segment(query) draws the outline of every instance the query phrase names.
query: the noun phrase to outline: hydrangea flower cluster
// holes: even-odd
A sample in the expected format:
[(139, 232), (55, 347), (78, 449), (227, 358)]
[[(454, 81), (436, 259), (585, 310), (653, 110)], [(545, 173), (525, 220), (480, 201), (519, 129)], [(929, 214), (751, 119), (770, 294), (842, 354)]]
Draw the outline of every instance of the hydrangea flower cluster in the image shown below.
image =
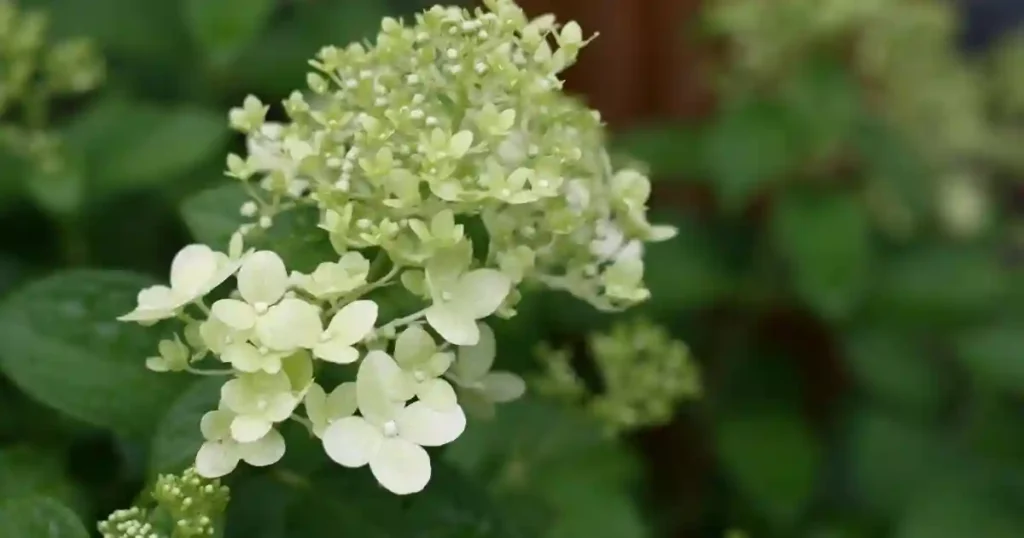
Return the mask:
[(563, 349), (541, 348), (539, 354), (544, 366), (544, 373), (536, 382), (537, 389), (541, 392), (567, 402), (580, 403), (613, 434), (642, 428), (662, 425), (670, 422), (680, 400), (699, 396), (702, 390), (697, 366), (691, 359), (688, 347), (682, 342), (674, 339), (663, 327), (641, 319), (616, 324), (606, 333), (596, 333), (590, 336), (587, 349), (600, 377), (601, 390), (593, 395), (572, 367), (572, 353)]
[[(605, 310), (618, 310), (644, 300), (642, 243), (670, 238), (676, 230), (648, 223), (645, 212), (651, 184), (639, 171), (613, 169), (598, 115), (562, 93), (558, 73), (573, 62), (585, 41), (575, 22), (559, 27), (550, 16), (530, 21), (512, 0), (488, 0), (486, 11), (435, 7), (417, 16), (412, 25), (385, 18), (375, 43), (323, 48), (312, 63), (308, 92), (295, 92), (283, 103), (290, 122), (266, 123), (268, 108), (252, 96), (228, 115), (232, 126), (248, 135), (248, 156), (229, 155), (227, 174), (241, 182), (252, 196), (239, 210), (248, 220), (234, 236), (226, 254), (198, 244), (185, 247), (172, 262), (169, 284), (140, 291), (137, 308), (119, 319), (149, 324), (174, 318), (186, 321), (182, 335), (164, 341), (147, 366), (154, 370), (231, 376), (222, 388), (219, 408), (206, 414), (199, 425), (205, 440), (196, 457), (197, 472), (206, 477), (226, 476), (242, 461), (255, 466), (271, 465), (285, 454), (285, 439), (277, 429), (284, 420), (299, 420), (321, 441), (328, 457), (346, 468), (367, 466), (382, 486), (399, 495), (419, 492), (430, 480), (429, 448), (453, 442), (466, 428), (466, 410), (485, 413), (525, 392), (524, 381), (511, 373), (492, 370), (498, 346), (486, 318), (514, 316), (520, 285), (530, 282), (567, 290)], [(244, 248), (253, 237), (298, 211), (315, 211), (320, 220), (301, 234), (324, 234), (335, 250), (310, 272), (290, 270), (283, 250)], [(419, 306), (396, 314), (387, 293), (397, 291)], [(205, 297), (232, 277), (236, 283), (229, 295), (207, 304)], [(214, 370), (199, 367), (205, 363), (224, 365)]]
[(160, 475), (152, 491), (152, 495), (157, 504), (152, 510), (135, 506), (114, 512), (109, 518), (97, 526), (103, 538), (203, 538), (216, 535), (217, 526), (214, 520), (222, 514), (227, 506), (229, 498), (228, 488), (220, 484), (219, 480), (209, 480), (198, 475), (195, 469), (189, 468), (180, 475)]
[[(55, 176), (66, 170), (68, 163), (61, 153), (60, 140), (48, 127), (50, 99), (84, 93), (96, 89), (105, 79), (105, 65), (94, 43), (86, 38), (74, 38), (51, 42), (48, 35), (49, 22), (45, 13), (38, 10), (20, 10), (12, 0), (0, 0), (0, 146), (39, 167), (41, 174)], [(49, 185), (29, 185), (45, 190)]]

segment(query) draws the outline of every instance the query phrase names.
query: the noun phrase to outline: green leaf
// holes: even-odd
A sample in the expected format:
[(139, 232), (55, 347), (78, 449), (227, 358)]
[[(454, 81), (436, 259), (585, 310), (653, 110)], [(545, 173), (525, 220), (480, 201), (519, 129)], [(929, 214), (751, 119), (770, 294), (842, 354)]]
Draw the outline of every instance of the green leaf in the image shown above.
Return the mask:
[(38, 446), (30, 445), (17, 445), (0, 450), (0, 487), (0, 504), (10, 500), (34, 496), (45, 496), (59, 501), (73, 508), (80, 514), (87, 512), (83, 496), (65, 469), (67, 463), (61, 453)]
[(309, 61), (320, 48), (327, 44), (342, 45), (373, 37), (379, 29), (382, 17), (391, 14), (386, 2), (379, 0), (353, 0), (338, 2), (305, 2), (295, 5), (293, 16), (273, 28), (258, 40), (254, 41), (229, 69), (230, 76), (225, 77), (224, 84), (231, 84), (236, 92), (251, 92), (261, 95), (273, 95), (284, 96), (304, 83)]
[(907, 410), (929, 414), (939, 411), (946, 400), (948, 381), (925, 348), (912, 337), (895, 331), (871, 330), (850, 331), (846, 338), (846, 353), (845, 357), (847, 368), (859, 385), (872, 397)]
[(80, 210), (84, 200), (86, 182), (81, 170), (74, 166), (69, 166), (54, 170), (46, 170), (40, 167), (34, 167), (32, 171), (28, 176), (26, 184), (27, 190), (34, 201), (48, 213), (59, 218), (74, 215)]
[(128, 189), (134, 189), (177, 179), (224, 153), (229, 133), (224, 115), (189, 105), (164, 106), (119, 99), (109, 99), (98, 104), (75, 118), (65, 134), (65, 143), (73, 150), (86, 157), (86, 174), (91, 184), (102, 192), (115, 192)]
[(691, 126), (670, 124), (652, 124), (632, 128), (612, 139), (612, 148), (648, 165), (653, 176), (691, 179), (702, 173), (699, 138), (698, 131)]
[(89, 533), (73, 511), (56, 501), (46, 497), (31, 497), (0, 504), (0, 536), (16, 538), (89, 538)]
[(925, 245), (905, 249), (886, 257), (874, 277), (871, 288), (869, 315), (877, 321), (908, 325), (924, 325), (938, 323), (959, 323), (990, 311), (996, 306), (1007, 291), (1008, 274), (997, 254), (980, 248)]
[(821, 447), (807, 426), (796, 415), (779, 413), (745, 413), (723, 419), (718, 426), (716, 446), (719, 459), (741, 493), (750, 500), (756, 509), (768, 517), (777, 525), (788, 529), (807, 507), (813, 493), (822, 461)]
[(232, 59), (257, 38), (269, 21), (277, 3), (273, 0), (184, 0), (184, 18), (193, 38), (205, 52), (208, 58), (216, 65)]
[(866, 507), (885, 516), (891, 516), (900, 512), (918, 495), (944, 476), (948, 471), (962, 466), (962, 459), (951, 456), (948, 446), (940, 436), (919, 424), (905, 420), (871, 409), (863, 409), (853, 416), (849, 424), (847, 452), (850, 458), (846, 468), (857, 496)]
[(744, 100), (725, 109), (710, 127), (703, 142), (703, 153), (704, 167), (707, 171), (724, 208), (732, 211), (741, 209), (756, 195), (787, 173), (792, 171), (802, 153), (794, 144), (789, 129), (790, 118), (784, 108), (764, 101)]
[(338, 536), (358, 536), (368, 538), (509, 538), (524, 536), (491, 499), (489, 495), (443, 462), (434, 461), (431, 481), (426, 490), (408, 498), (396, 496), (380, 487), (366, 468), (355, 470), (333, 466), (317, 474), (308, 485), (303, 486), (302, 496), (294, 502), (288, 523), (289, 536), (301, 536), (305, 538), (334, 538)]
[(192, 463), (198, 450), (204, 441), (199, 426), (202, 416), (207, 412), (217, 409), (220, 397), (220, 388), (227, 379), (207, 378), (196, 382), (178, 396), (157, 426), (151, 445), (149, 469), (152, 474), (178, 472)]
[(499, 407), (495, 419), (473, 424), (444, 454), (445, 460), (490, 485), (502, 504), (516, 509), (517, 518), (549, 538), (573, 538), (580, 536), (595, 538), (640, 538), (649, 536), (650, 531), (631, 493), (638, 474), (637, 463), (625, 447), (602, 434), (601, 427), (589, 417), (567, 408), (530, 399), (524, 399)]
[(783, 78), (781, 91), (786, 105), (792, 112), (795, 126), (801, 141), (806, 143), (804, 151), (812, 158), (828, 157), (844, 146), (854, 133), (861, 113), (859, 85), (845, 65), (835, 62), (816, 61), (803, 64), (795, 75)]
[(90, 37), (96, 40), (108, 58), (114, 60), (127, 60), (137, 65), (145, 65), (149, 70), (184, 64), (188, 61), (188, 41), (179, 13), (177, 2), (140, 2), (136, 0), (45, 0), (47, 12), (52, 17), (55, 35), (66, 37)]
[(1024, 348), (1024, 328), (1017, 323), (1003, 322), (973, 329), (958, 337), (956, 342), (957, 356), (966, 369), (978, 379), (991, 386), (1017, 394), (1024, 394), (1024, 357), (1021, 353)]
[[(318, 209), (304, 206), (288, 210), (274, 217), (273, 226), (266, 230), (255, 228), (246, 235), (246, 247), (274, 250), (282, 257), (290, 269), (305, 272), (312, 272), (320, 262), (336, 260), (338, 255), (330, 244), (328, 233), (318, 227), (320, 219)], [(182, 217), (195, 239), (216, 248), (225, 249), (231, 236), (246, 220), (239, 215), (239, 206), (248, 199), (241, 183), (227, 183), (221, 186), (196, 194), (182, 205)]]
[(55, 274), (28, 284), (10, 295), (0, 306), (0, 369), (33, 398), (72, 417), (126, 434), (147, 436), (165, 410), (167, 405), (182, 388), (187, 377), (152, 373), (144, 368), (144, 359), (156, 353), (159, 334), (150, 329), (116, 321), (116, 317), (134, 308), (137, 291), (154, 283), (149, 278), (122, 271), (76, 270)]
[(226, 249), (232, 236), (246, 220), (240, 213), (240, 206), (250, 198), (241, 184), (224, 182), (224, 184), (200, 192), (185, 200), (181, 207), (182, 217), (193, 238), (216, 249)]
[(895, 538), (961, 538), (972, 536), (991, 538), (1017, 538), (1024, 535), (1024, 520), (1019, 515), (1019, 511), (1006, 505), (988, 491), (973, 491), (958, 482), (934, 487), (916, 500), (899, 521), (894, 534)]
[(867, 283), (871, 251), (868, 222), (861, 206), (853, 196), (836, 193), (823, 194), (788, 191), (778, 202), (773, 212), (771, 223), (773, 239), (792, 272), (795, 288), (802, 298), (819, 313), (830, 319), (842, 318), (850, 314), (862, 296)]
[(652, 309), (665, 313), (677, 314), (680, 309), (695, 309), (710, 306), (723, 297), (734, 285), (729, 269), (721, 258), (721, 254), (712, 238), (702, 231), (698, 222), (681, 222), (664, 219), (651, 219), (655, 222), (666, 223), (670, 222), (678, 228), (678, 235), (673, 239), (645, 246), (645, 281), (653, 296), (648, 303)]

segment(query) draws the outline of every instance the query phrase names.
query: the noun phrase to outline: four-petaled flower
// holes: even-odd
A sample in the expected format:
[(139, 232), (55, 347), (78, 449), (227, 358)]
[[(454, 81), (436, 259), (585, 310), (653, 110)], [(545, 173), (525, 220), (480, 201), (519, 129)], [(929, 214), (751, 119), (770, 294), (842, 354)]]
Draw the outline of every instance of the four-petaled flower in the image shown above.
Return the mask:
[(494, 313), (501, 305), (511, 290), (511, 279), (500, 271), (492, 269), (480, 269), (465, 271), (461, 261), (454, 255), (439, 254), (429, 261), (425, 271), (426, 279), (433, 303), (426, 311), (426, 321), (447, 341), (458, 346), (475, 345), (480, 337), (476, 321)]
[(278, 255), (270, 251), (258, 251), (248, 255), (238, 271), (237, 286), (241, 299), (223, 299), (213, 303), (212, 314), (231, 328), (240, 332), (252, 332), (261, 345), (275, 351), (290, 351), (300, 348), (311, 348), (316, 344), (322, 331), (319, 308), (298, 298), (285, 296), (289, 282), (286, 267)]
[(375, 354), (371, 353), (366, 357), (357, 374), (356, 387), (358, 408), (362, 416), (351, 416), (334, 421), (323, 431), (322, 440), (325, 451), (332, 460), (346, 467), (356, 468), (369, 464), (372, 473), (381, 485), (395, 494), (404, 495), (421, 491), (429, 481), (431, 474), (430, 457), (423, 447), (444, 445), (456, 439), (465, 430), (466, 418), (461, 408), (457, 406), (446, 412), (438, 411), (421, 402), (415, 402), (407, 406), (393, 396), (397, 380), (391, 372), (377, 368), (379, 364), (374, 359)]
[(121, 321), (132, 321), (147, 324), (174, 317), (182, 307), (201, 298), (227, 279), (239, 269), (239, 260), (233, 260), (225, 254), (217, 252), (202, 244), (191, 244), (181, 249), (172, 260), (169, 282), (170, 286), (161, 285), (151, 286), (140, 291), (137, 297), (137, 306), (133, 311), (116, 318)]
[(394, 360), (408, 377), (413, 391), (418, 399), (431, 407), (440, 411), (448, 411), (457, 405), (456, 394), (451, 385), (441, 377), (448, 369), (454, 360), (453, 353), (440, 351), (436, 343), (429, 333), (417, 325), (413, 325), (398, 335), (395, 343)]
[(270, 466), (280, 460), (285, 452), (285, 442), (283, 436), (272, 428), (261, 437), (249, 442), (239, 442), (232, 437), (231, 428), (236, 417), (231, 411), (221, 409), (206, 413), (201, 419), (200, 428), (205, 441), (196, 455), (195, 466), (197, 473), (206, 478), (216, 478), (224, 476), (232, 472), (241, 460), (256, 467)]
[(448, 373), (448, 377), (459, 387), (461, 396), (465, 397), (466, 403), (472, 402), (473, 409), (484, 415), (493, 414), (493, 404), (509, 402), (518, 398), (525, 393), (526, 386), (524, 380), (515, 373), (491, 370), (496, 354), (496, 341), (493, 331), (485, 324), (479, 323), (480, 339), (476, 345), (459, 347), (455, 362)]
[(338, 420), (353, 415), (357, 410), (356, 387), (354, 382), (346, 382), (339, 385), (328, 394), (320, 385), (314, 383), (308, 389), (305, 396), (304, 403), (306, 414), (310, 421), (314, 435), (321, 438), (324, 431), (329, 425)]
[(274, 424), (288, 419), (302, 398), (292, 392), (291, 380), (284, 371), (274, 374), (261, 372), (242, 375), (225, 383), (221, 390), (221, 401), (226, 408), (235, 414), (230, 425), (230, 434), (234, 440), (242, 443), (255, 441), (263, 437), (272, 429)]
[(362, 340), (372, 331), (378, 315), (378, 307), (375, 302), (368, 300), (359, 300), (348, 304), (341, 309), (333, 316), (326, 329), (318, 337), (319, 341), (312, 349), (314, 356), (322, 360), (338, 364), (350, 364), (359, 359), (359, 351), (353, 346)]

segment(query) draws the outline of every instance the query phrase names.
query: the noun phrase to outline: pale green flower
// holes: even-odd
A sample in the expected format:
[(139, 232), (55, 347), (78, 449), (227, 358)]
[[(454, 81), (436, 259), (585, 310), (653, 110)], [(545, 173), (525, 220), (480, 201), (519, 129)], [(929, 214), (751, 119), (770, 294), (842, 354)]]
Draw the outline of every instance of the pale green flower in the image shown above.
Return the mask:
[(460, 392), (466, 393), (479, 405), (483, 407), (480, 411), (484, 414), (490, 414), (493, 403), (506, 403), (519, 398), (525, 393), (526, 385), (522, 378), (512, 372), (498, 371), (491, 371), (496, 355), (496, 340), (493, 332), (485, 323), (479, 323), (480, 338), (477, 344), (470, 346), (462, 346), (458, 348), (457, 357), (448, 374), (449, 379), (459, 387)]
[(458, 405), (454, 390), (450, 384), (440, 377), (448, 370), (454, 358), (452, 353), (440, 351), (433, 337), (418, 325), (413, 325), (404, 330), (396, 339), (393, 359), (410, 378), (417, 398), (434, 409), (445, 411)]
[(182, 307), (201, 298), (227, 279), (239, 269), (239, 261), (230, 259), (227, 255), (217, 252), (202, 244), (191, 244), (180, 250), (172, 261), (170, 273), (170, 286), (159, 285), (146, 288), (140, 291), (137, 298), (137, 307), (131, 312), (116, 319), (123, 321), (133, 321), (143, 323), (151, 323), (175, 316)]
[(195, 468), (199, 475), (208, 478), (216, 478), (224, 476), (232, 472), (241, 460), (256, 467), (270, 466), (280, 460), (285, 452), (285, 440), (279, 432), (271, 428), (261, 436), (249, 442), (239, 442), (231, 435), (237, 418), (232, 412), (225, 410), (217, 410), (206, 413), (201, 419), (200, 426), (205, 441), (196, 455)]
[(442, 210), (431, 219), (429, 229), (424, 222), (418, 219), (410, 219), (408, 223), (410, 228), (425, 246), (436, 248), (448, 248), (456, 245), (464, 239), (464, 226), (455, 223), (454, 214), (451, 210)]
[(338, 364), (350, 364), (359, 359), (359, 351), (353, 346), (363, 340), (372, 331), (378, 315), (378, 307), (375, 302), (368, 300), (359, 300), (348, 304), (338, 311), (332, 318), (327, 327), (318, 338), (318, 342), (312, 349), (314, 356), (322, 360)]
[(232, 365), (236, 370), (247, 373), (262, 372), (273, 374), (280, 372), (282, 368), (282, 359), (290, 354), (290, 351), (276, 351), (263, 346), (258, 347), (248, 342), (241, 341), (228, 344), (221, 351), (221, 360)]
[(328, 395), (320, 385), (314, 383), (309, 388), (304, 399), (306, 414), (312, 425), (312, 431), (318, 437), (322, 437), (324, 430), (331, 424), (336, 421), (353, 415), (357, 411), (356, 386), (355, 382), (347, 382), (339, 385)]
[(274, 424), (288, 419), (301, 400), (294, 392), (289, 376), (283, 371), (276, 374), (270, 374), (262, 372), (252, 373), (244, 373), (226, 383), (221, 390), (221, 402), (224, 407), (235, 414), (230, 425), (231, 438), (242, 443), (255, 441), (265, 436), (272, 428)]
[(181, 341), (179, 337), (175, 336), (174, 339), (165, 339), (160, 341), (158, 345), (159, 356), (150, 357), (146, 359), (146, 367), (151, 370), (157, 372), (180, 371), (185, 370), (188, 366), (190, 359), (190, 351), (187, 345)]
[(288, 286), (287, 271), (281, 257), (270, 251), (257, 251), (247, 256), (238, 271), (237, 284), (241, 299), (222, 299), (213, 304), (212, 314), (235, 331), (245, 332), (252, 331), (261, 344), (272, 350), (287, 351), (315, 346), (322, 332), (322, 326), (319, 308), (300, 299), (284, 296)]
[(259, 99), (250, 95), (245, 98), (242, 107), (232, 108), (229, 113), (229, 122), (232, 128), (244, 132), (250, 132), (258, 129), (264, 125), (265, 117), (269, 110), (269, 106), (263, 105)]
[(216, 317), (211, 317), (199, 324), (198, 329), (199, 336), (202, 343), (207, 349), (215, 354), (220, 355), (228, 345), (239, 342), (244, 342), (249, 339), (251, 331), (236, 331)]
[(359, 252), (354, 251), (345, 253), (337, 262), (324, 262), (318, 265), (314, 272), (308, 275), (294, 271), (291, 276), (292, 283), (297, 287), (309, 293), (319, 299), (331, 299), (344, 294), (366, 284), (370, 266), (369, 261)]
[(640, 259), (621, 258), (605, 269), (602, 278), (606, 294), (611, 298), (631, 302), (636, 302), (644, 300), (650, 296), (650, 292), (643, 285), (643, 263)]
[(460, 266), (457, 260), (452, 260), (450, 256), (438, 255), (429, 262), (426, 268), (426, 279), (433, 303), (426, 311), (426, 320), (445, 340), (456, 345), (473, 345), (478, 341), (479, 337), (476, 321), (492, 314), (499, 308), (511, 289), (511, 280), (501, 272), (493, 269), (478, 269), (466, 272)]
[(357, 468), (369, 464), (372, 473), (381, 485), (395, 494), (404, 495), (421, 491), (429, 481), (431, 473), (430, 457), (423, 447), (444, 445), (456, 439), (465, 430), (466, 418), (460, 407), (456, 406), (448, 411), (440, 412), (419, 401), (407, 406), (393, 397), (393, 392), (396, 373), (388, 367), (381, 369), (374, 357), (388, 357), (379, 351), (367, 356), (357, 375), (356, 386), (358, 406), (362, 416), (351, 416), (334, 421), (323, 431), (322, 440), (325, 451), (332, 460), (346, 467)]

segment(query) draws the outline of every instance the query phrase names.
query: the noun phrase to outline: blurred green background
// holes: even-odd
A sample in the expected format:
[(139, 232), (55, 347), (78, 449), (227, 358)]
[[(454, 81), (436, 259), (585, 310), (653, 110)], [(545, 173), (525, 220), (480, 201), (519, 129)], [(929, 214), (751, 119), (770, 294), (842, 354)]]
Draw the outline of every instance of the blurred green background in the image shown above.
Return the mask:
[[(673, 537), (944, 538), (1024, 537), (1024, 292), (1021, 182), (1024, 160), (1024, 42), (1007, 30), (994, 38), (951, 2), (899, 0), (678, 0), (696, 9), (676, 26), (701, 59), (686, 67), (709, 91), (709, 105), (694, 114), (616, 120), (612, 140), (615, 150), (647, 163), (656, 182), (652, 205), (659, 219), (679, 225), (680, 235), (646, 252), (650, 302), (628, 314), (609, 317), (561, 294), (527, 294), (518, 317), (499, 327), (500, 361), (530, 376), (545, 375), (537, 343), (568, 350), (582, 377), (593, 376), (593, 336), (619, 320), (649, 319), (688, 345), (702, 371), (703, 397), (680, 404), (674, 421), (605, 439), (592, 416), (540, 396), (501, 409), (495, 423), (472, 428), (443, 455), (456, 474), (439, 480), (438, 493), (411, 507), (370, 494), (352, 472), (314, 492), (294, 491), (255, 472), (235, 477), (226, 537), (251, 538), (358, 536), (617, 538)], [(410, 15), (434, 2), (403, 0), (16, 0), (18, 7), (45, 14), (49, 24), (35, 38), (0, 19), (0, 295), (0, 506), (32, 494), (57, 498), (90, 523), (131, 502), (153, 474), (185, 461), (208, 386), (164, 388), (150, 415), (122, 428), (89, 425), (62, 396), (91, 382), (80, 346), (43, 344), (10, 313), (34, 307), (17, 293), (26, 283), (68, 267), (133, 270), (163, 278), (171, 256), (189, 240), (184, 200), (223, 180), (224, 156), (246, 145), (227, 128), (227, 110), (251, 93), (272, 104), (303, 85), (307, 59), (320, 47), (372, 37), (384, 15)], [(529, 11), (604, 21), (669, 2), (523, 2)], [(491, 492), (492, 507), (524, 531), (498, 530), (490, 520), (467, 520), (480, 501), (468, 484)], [(309, 473), (316, 465), (300, 444), (289, 446), (288, 469)], [(356, 516), (403, 509), (399, 527), (373, 526)], [(588, 98), (601, 91), (598, 81), (633, 77), (633, 73), (610, 71), (575, 87)], [(601, 54), (633, 54), (619, 45), (599, 49), (599, 36), (590, 64), (620, 65)], [(76, 323), (70, 304), (66, 318), (36, 319), (37, 323)], [(132, 388), (108, 380), (111, 400)], [(76, 38), (89, 38), (89, 46), (53, 47)], [(665, 60), (651, 68), (673, 73), (681, 67)], [(108, 343), (96, 338), (91, 352), (102, 355)]]

